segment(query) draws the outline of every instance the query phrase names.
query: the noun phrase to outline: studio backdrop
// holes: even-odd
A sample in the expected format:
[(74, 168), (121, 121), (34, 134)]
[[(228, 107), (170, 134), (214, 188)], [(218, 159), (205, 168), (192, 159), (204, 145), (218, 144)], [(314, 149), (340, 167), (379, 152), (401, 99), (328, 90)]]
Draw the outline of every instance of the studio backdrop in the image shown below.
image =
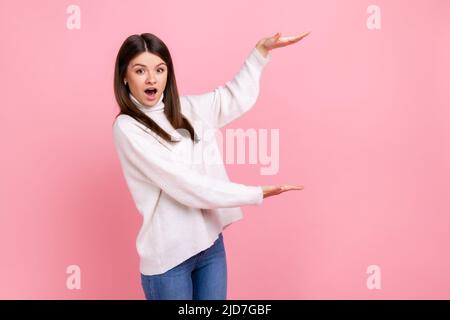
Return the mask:
[(2, 105), (0, 112), (1, 161), (0, 212), (0, 299), (143, 299), (135, 240), (142, 221), (128, 190), (113, 143), (112, 124), (119, 111), (113, 92), (114, 59), (121, 44), (131, 34), (154, 33), (170, 48), (180, 95), (208, 93), (233, 78), (259, 39), (281, 32), (285, 36), (311, 31), (307, 37), (295, 45), (271, 52), (272, 58), (262, 74), (259, 97), (250, 111), (220, 130), (223, 143), (222, 154), (231, 181), (251, 185), (299, 184), (305, 189), (265, 199), (262, 206), (243, 206), (244, 219), (224, 230), (229, 276), (228, 299), (450, 299), (450, 80), (450, 0), (407, 0), (231, 1), (192, 0), (188, 1), (85, 1), (0, 1), (0, 82)]

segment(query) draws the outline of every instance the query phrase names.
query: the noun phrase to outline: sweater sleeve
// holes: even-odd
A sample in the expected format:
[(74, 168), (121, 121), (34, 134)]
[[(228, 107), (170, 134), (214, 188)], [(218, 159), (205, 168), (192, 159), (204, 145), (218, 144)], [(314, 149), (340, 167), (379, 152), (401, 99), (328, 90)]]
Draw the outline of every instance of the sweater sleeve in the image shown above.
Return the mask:
[(237, 74), (235, 75), (233, 79), (218, 87), (214, 90), (205, 94), (184, 96), (191, 105), (192, 109), (203, 119), (216, 128), (220, 128), (228, 124), (248, 111), (253, 107), (259, 94), (261, 75), (265, 67), (272, 58), (270, 51), (266, 58), (254, 47)]
[(261, 186), (250, 186), (213, 178), (199, 173), (193, 170), (187, 165), (176, 158), (172, 152), (144, 133), (144, 135), (133, 129), (121, 127), (117, 125), (113, 127), (114, 142), (123, 166), (124, 170), (132, 169), (136, 170), (146, 179), (160, 188), (177, 201), (189, 207), (205, 209), (236, 207), (244, 205), (261, 205), (263, 200), (263, 191)]

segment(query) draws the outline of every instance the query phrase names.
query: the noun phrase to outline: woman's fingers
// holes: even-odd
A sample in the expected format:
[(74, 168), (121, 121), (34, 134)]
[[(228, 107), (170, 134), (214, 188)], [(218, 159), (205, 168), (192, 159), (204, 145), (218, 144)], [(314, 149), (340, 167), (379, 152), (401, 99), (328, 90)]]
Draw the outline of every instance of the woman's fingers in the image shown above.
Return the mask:
[(306, 32), (298, 36), (295, 37), (299, 38), (300, 41), (302, 39), (311, 33), (311, 31), (307, 31), (309, 32)]
[(286, 46), (295, 43), (299, 41), (305, 37), (310, 34), (311, 31), (309, 31), (299, 35), (282, 37), (280, 33), (278, 33), (274, 36), (268, 39), (267, 46), (270, 48), (277, 48)]
[(263, 197), (265, 198), (271, 196), (277, 195), (287, 191), (294, 190), (300, 190), (304, 189), (304, 186), (300, 185), (278, 185), (276, 186), (262, 186), (263, 190)]
[(285, 186), (281, 186), (281, 187), (283, 191), (296, 190), (300, 190), (304, 189), (304, 187), (300, 185), (283, 185)]
[(294, 36), (282, 37), (278, 39), (278, 42), (285, 45), (295, 43), (299, 41), (308, 35), (310, 33), (305, 34), (296, 36)]
[(277, 188), (280, 192), (284, 192), (292, 190), (300, 190), (304, 189), (304, 187), (300, 185), (281, 185)]

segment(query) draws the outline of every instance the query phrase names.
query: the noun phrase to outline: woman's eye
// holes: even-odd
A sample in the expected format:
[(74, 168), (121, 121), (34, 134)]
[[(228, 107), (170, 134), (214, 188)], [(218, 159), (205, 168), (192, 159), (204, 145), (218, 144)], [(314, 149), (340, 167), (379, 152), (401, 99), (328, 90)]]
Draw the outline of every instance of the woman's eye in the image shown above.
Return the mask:
[[(143, 69), (139, 69), (135, 71), (139, 74), (142, 74), (139, 72), (144, 70)], [(157, 70), (162, 72), (160, 73), (164, 72), (164, 68), (160, 68)]]

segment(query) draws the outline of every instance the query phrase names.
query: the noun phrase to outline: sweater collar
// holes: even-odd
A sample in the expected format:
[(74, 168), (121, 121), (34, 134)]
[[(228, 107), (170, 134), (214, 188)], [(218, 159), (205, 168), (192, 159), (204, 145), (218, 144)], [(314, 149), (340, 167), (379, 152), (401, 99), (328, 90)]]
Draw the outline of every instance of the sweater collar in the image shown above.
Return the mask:
[(148, 115), (149, 114), (155, 112), (160, 113), (164, 112), (164, 102), (162, 101), (164, 96), (164, 91), (161, 95), (158, 101), (155, 105), (150, 107), (146, 106), (141, 103), (133, 96), (131, 92), (130, 91), (129, 96), (132, 101), (137, 107), (139, 109)]

